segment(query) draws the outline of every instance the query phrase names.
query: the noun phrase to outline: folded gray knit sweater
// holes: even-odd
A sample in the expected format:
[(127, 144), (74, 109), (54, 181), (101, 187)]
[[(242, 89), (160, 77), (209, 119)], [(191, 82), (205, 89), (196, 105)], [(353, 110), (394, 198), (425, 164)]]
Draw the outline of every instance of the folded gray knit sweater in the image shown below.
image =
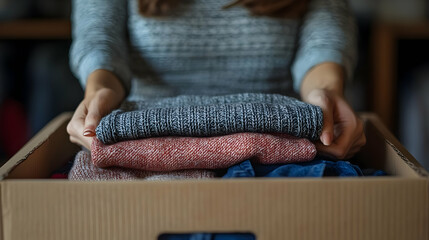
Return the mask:
[(140, 101), (126, 102), (119, 108), (103, 118), (96, 129), (97, 138), (106, 144), (149, 137), (170, 136), (193, 136), (201, 137), (221, 135), (241, 132), (286, 133), (294, 136), (307, 138), (311, 140), (318, 140), (323, 126), (323, 113), (320, 107), (302, 102), (294, 98), (276, 94), (246, 93), (220, 96), (191, 96), (185, 95), (171, 98), (153, 99), (144, 99)]

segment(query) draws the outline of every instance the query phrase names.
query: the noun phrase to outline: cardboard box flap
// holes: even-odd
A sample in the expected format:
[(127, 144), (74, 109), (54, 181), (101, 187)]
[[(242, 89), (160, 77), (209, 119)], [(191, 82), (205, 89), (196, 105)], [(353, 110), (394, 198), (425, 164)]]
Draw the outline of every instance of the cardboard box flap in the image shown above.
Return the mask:
[(5, 239), (104, 239), (133, 239), (156, 240), (159, 235), (164, 233), (215, 232), (252, 232), (258, 240), (279, 239), (319, 239), (323, 240), (348, 239), (414, 239), (419, 240), (428, 238), (428, 180), (421, 178), (401, 178), (387, 177), (362, 179), (344, 178), (338, 182), (336, 178), (316, 179), (291, 179), (284, 181), (280, 179), (248, 180), (226, 180), (151, 182), (140, 181), (126, 182), (82, 182), (6, 180), (1, 183)]
[(369, 168), (382, 169), (391, 175), (405, 177), (419, 177), (428, 178), (429, 174), (423, 167), (402, 145), (380, 121), (376, 115), (371, 113), (361, 113), (360, 116), (364, 120), (365, 132), (367, 139), (367, 143), (357, 156), (360, 161), (360, 166)]
[(66, 131), (66, 126), (72, 115), (72, 113), (63, 113), (51, 121), (41, 130), (10, 159), (0, 168), (0, 180), (7, 177), (14, 178), (35, 178), (48, 177), (55, 170), (61, 167), (70, 157), (70, 155), (76, 153), (80, 148), (69, 141), (69, 137)]

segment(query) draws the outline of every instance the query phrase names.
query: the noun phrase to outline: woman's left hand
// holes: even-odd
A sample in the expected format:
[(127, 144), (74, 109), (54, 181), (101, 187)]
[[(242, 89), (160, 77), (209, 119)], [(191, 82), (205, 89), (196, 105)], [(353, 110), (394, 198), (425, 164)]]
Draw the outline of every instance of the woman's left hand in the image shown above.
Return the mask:
[(350, 158), (360, 150), (366, 143), (366, 138), (364, 132), (362, 120), (355, 114), (353, 110), (343, 97), (337, 94), (336, 92), (323, 89), (315, 89), (310, 91), (306, 98), (308, 103), (319, 106), (322, 108), (324, 119), (323, 129), (320, 138), (320, 143), (316, 143), (319, 154), (338, 159), (346, 159)]
[(316, 143), (319, 154), (329, 157), (339, 159), (346, 159), (350, 158), (360, 150), (366, 143), (366, 138), (364, 133), (363, 122), (356, 114), (351, 107), (343, 97), (343, 84), (344, 74), (343, 69), (340, 65), (333, 63), (323, 63), (314, 67), (306, 76), (303, 80), (301, 88), (301, 96), (304, 101), (322, 108), (324, 119), (322, 131), (320, 138), (320, 142)]

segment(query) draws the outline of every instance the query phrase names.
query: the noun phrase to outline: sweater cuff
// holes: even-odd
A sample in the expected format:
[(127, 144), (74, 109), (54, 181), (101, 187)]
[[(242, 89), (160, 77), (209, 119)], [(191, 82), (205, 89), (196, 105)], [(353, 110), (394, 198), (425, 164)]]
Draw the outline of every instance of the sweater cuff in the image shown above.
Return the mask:
[(351, 79), (352, 75), (353, 67), (351, 61), (345, 54), (340, 51), (332, 49), (319, 49), (317, 50), (311, 50), (311, 54), (306, 54), (303, 56), (297, 58), (292, 66), (291, 70), (294, 83), (293, 84), (294, 90), (299, 94), (302, 81), (307, 72), (312, 68), (317, 65), (326, 62), (333, 62), (338, 64), (344, 67), (346, 75), (346, 79)]
[(94, 51), (87, 54), (81, 62), (79, 66), (78, 74), (79, 80), (83, 88), (85, 89), (86, 83), (89, 76), (93, 71), (101, 69), (110, 71), (116, 75), (121, 82), (124, 87), (127, 96), (129, 93), (131, 82), (131, 74), (127, 65), (119, 61), (114, 63), (105, 61), (105, 59), (108, 59), (104, 53), (98, 51)]

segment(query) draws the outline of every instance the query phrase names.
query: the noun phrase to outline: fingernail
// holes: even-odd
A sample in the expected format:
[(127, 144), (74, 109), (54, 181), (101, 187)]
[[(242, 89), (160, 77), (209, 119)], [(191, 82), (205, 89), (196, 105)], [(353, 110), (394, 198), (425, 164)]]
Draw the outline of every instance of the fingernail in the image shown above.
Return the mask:
[(331, 140), (329, 135), (328, 134), (324, 134), (321, 138), (322, 143), (326, 146), (329, 146), (331, 142), (330, 140)]
[(83, 135), (87, 137), (92, 136), (96, 135), (95, 134), (92, 130), (85, 130), (83, 133)]

